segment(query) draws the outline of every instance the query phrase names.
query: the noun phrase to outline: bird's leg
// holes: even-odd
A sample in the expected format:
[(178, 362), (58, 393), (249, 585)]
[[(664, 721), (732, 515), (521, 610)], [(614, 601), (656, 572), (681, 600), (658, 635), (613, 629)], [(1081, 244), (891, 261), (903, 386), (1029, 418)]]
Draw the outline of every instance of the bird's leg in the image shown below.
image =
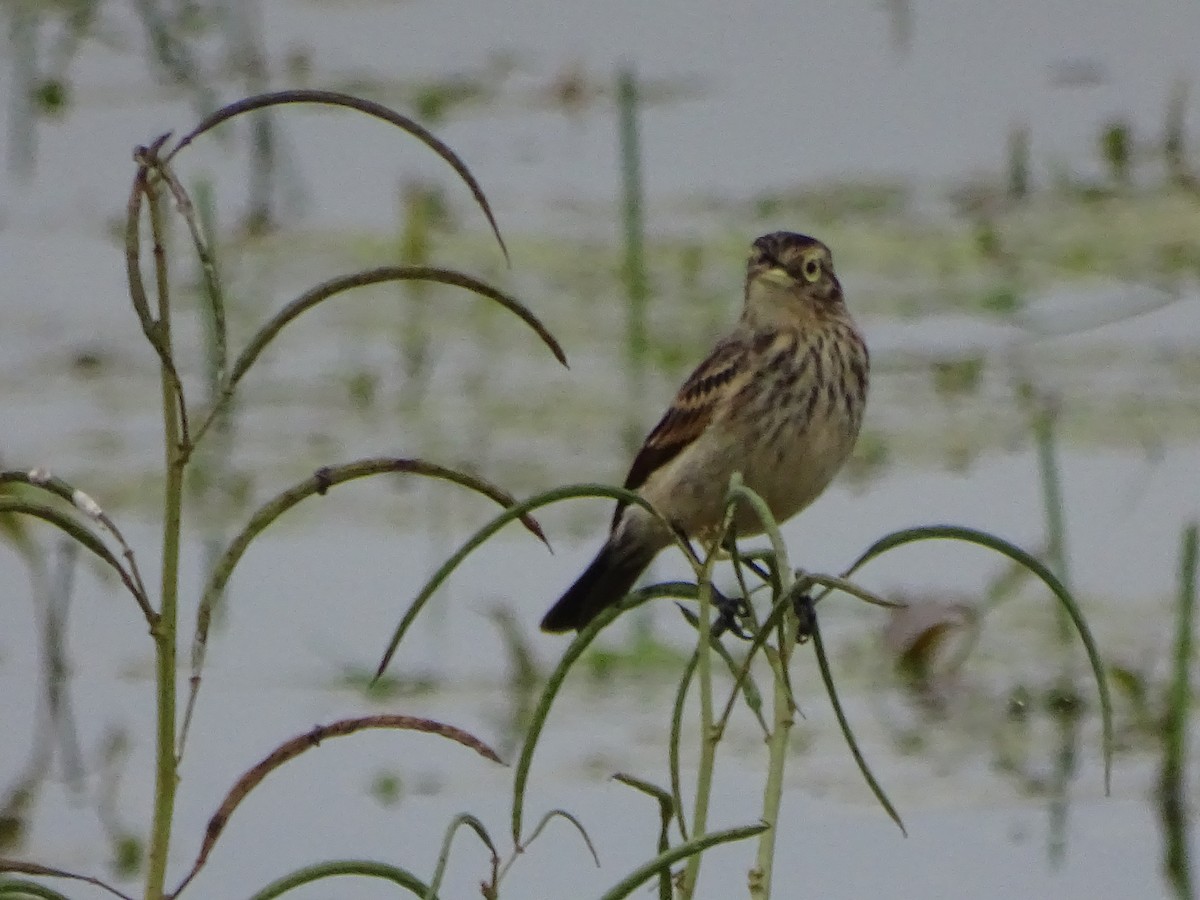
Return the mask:
[(751, 617), (751, 609), (744, 593), (746, 589), (740, 566), (741, 561), (736, 544), (736, 528), (731, 524), (722, 541), (722, 549), (728, 553), (733, 562), (738, 581), (743, 591), (743, 596), (735, 597), (727, 597), (713, 587), (713, 604), (717, 611), (718, 617), (711, 630), (711, 635), (715, 638), (728, 631), (744, 641), (753, 637), (740, 624)]

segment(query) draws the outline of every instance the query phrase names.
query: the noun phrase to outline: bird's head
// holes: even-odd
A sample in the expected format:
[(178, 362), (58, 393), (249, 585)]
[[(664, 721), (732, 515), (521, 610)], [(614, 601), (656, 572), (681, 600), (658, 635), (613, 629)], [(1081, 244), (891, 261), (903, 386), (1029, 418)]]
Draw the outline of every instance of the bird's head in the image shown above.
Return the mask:
[(754, 241), (748, 258), (745, 292), (745, 314), (756, 321), (802, 317), (843, 302), (841, 287), (834, 272), (831, 253), (823, 243), (806, 235), (781, 231), (765, 235)]

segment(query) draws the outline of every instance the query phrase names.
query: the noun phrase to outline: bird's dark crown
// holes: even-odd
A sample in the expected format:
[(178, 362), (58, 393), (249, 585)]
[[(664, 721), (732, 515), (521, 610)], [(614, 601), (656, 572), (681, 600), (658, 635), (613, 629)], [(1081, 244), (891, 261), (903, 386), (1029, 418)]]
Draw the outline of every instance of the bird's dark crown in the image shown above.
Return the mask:
[(778, 231), (761, 236), (754, 241), (751, 256), (752, 260), (756, 259), (761, 262), (775, 262), (785, 266), (789, 263), (800, 259), (809, 251), (816, 249), (827, 250), (821, 242), (807, 235), (785, 231)]
[(757, 239), (750, 249), (750, 268), (776, 268), (791, 271), (795, 266), (802, 265), (805, 259), (816, 256), (829, 260), (829, 248), (820, 241), (807, 235), (794, 232), (772, 232)]

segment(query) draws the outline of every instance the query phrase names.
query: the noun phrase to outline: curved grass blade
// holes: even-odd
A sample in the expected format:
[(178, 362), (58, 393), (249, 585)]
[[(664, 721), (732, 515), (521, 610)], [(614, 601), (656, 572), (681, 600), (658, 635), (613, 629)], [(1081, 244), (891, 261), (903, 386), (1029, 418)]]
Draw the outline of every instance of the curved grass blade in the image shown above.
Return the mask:
[(34, 897), (38, 900), (71, 900), (66, 895), (39, 883), (18, 879), (5, 879), (0, 881), (0, 898), (13, 898), (13, 900), (29, 900)]
[[(474, 491), (510, 510), (517, 505), (513, 496), (485, 479), (431, 462), (415, 458), (376, 457), (363, 459), (319, 469), (311, 476), (277, 495), (258, 509), (239, 533), (230, 543), (215, 565), (202, 595), (200, 615), (204, 616), (224, 589), (238, 562), (252, 541), (275, 520), (304, 500), (315, 495), (323, 496), (334, 486), (359, 479), (386, 474), (414, 474), (448, 481)], [(526, 512), (515, 516), (527, 529), (549, 547), (545, 534), (536, 520)], [(198, 618), (197, 634), (206, 633), (208, 618)]]
[(664, 830), (660, 838), (660, 849), (667, 849), (663, 845), (668, 836), (667, 826), (672, 815), (674, 802), (671, 793), (652, 783), (625, 773), (617, 773), (612, 776), (613, 780), (626, 785), (658, 801), (661, 811), (665, 812), (664, 821)]
[(478, 818), (468, 813), (463, 813), (456, 816), (448, 827), (442, 844), (434, 874), (424, 896), (424, 900), (433, 900), (441, 886), (449, 858), (450, 850), (454, 837), (463, 825), (472, 829), (492, 853), (492, 875), (491, 884), (495, 884), (500, 861), (497, 849), (486, 828)]
[(149, 174), (152, 162), (170, 135), (162, 135), (148, 146), (135, 148), (134, 158), (138, 165), (126, 209), (125, 253), (127, 282), (131, 301), (144, 334), (156, 353), (168, 377), (181, 410), (187, 409), (182, 383), (164, 335), (162, 324), (156, 319), (151, 311), (141, 269), (141, 215), (143, 198), (150, 198), (152, 206), (156, 200), (149, 182)]
[[(251, 542), (274, 521), (302, 501), (314, 495), (323, 496), (334, 486), (354, 480), (384, 474), (414, 474), (445, 480), (473, 490), (508, 508), (516, 503), (515, 498), (504, 490), (481, 478), (419, 459), (380, 457), (364, 459), (319, 469), (311, 476), (277, 495), (259, 508), (214, 564), (198, 606), (191, 661), (191, 689), (181, 729), (178, 753), (182, 756), (200, 683), (212, 613), (237, 565)], [(532, 516), (525, 514), (518, 517), (524, 526), (549, 546), (541, 527)]]
[(253, 336), (229, 372), (231, 386), (237, 383), (257, 357), (282, 328), (303, 313), (329, 298), (350, 289), (395, 281), (414, 280), (429, 281), (459, 287), (494, 301), (516, 315), (536, 333), (560, 362), (566, 365), (566, 356), (556, 339), (533, 313), (518, 299), (474, 277), (454, 270), (437, 267), (412, 265), (408, 266), (382, 266), (333, 278), (313, 287), (283, 308)]
[[(660, 814), (660, 830), (657, 848), (660, 854), (669, 851), (669, 829), (674, 814), (673, 810), (674, 804), (672, 795), (658, 786), (626, 774), (618, 773), (613, 778), (657, 800)], [(669, 867), (659, 872), (659, 900), (672, 900), (673, 890)]]
[(603, 611), (587, 626), (577, 634), (549, 676), (529, 720), (521, 753), (515, 766), (511, 833), (514, 844), (520, 846), (525, 794), (534, 751), (552, 705), (571, 667), (579, 658), (599, 632), (622, 613), (652, 599), (674, 595), (672, 584), (650, 586), (630, 593), (622, 602)]
[(77, 510), (99, 525), (110, 534), (120, 547), (128, 566), (128, 571), (137, 592), (136, 596), (145, 601), (144, 609), (149, 607), (149, 598), (139, 571), (134, 551), (113, 519), (89, 495), (62, 479), (39, 468), (28, 471), (14, 470), (0, 472), (0, 486), (7, 484), (20, 484), (45, 491), (69, 503)]
[(603, 895), (601, 900), (618, 900), (629, 896), (643, 884), (656, 874), (665, 871), (669, 874), (671, 865), (720, 844), (751, 838), (759, 835), (767, 829), (766, 824), (759, 824), (711, 832), (697, 839), (680, 844), (659, 855), (636, 869)]
[[(141, 215), (143, 200), (149, 191), (148, 181), (149, 165), (146, 153), (138, 153), (139, 163), (127, 204), (125, 243), (126, 272), (132, 305), (144, 333), (164, 364), (168, 364), (169, 358), (161, 338), (161, 329), (151, 310), (141, 270)], [(158, 146), (165, 140), (167, 136), (163, 136)]]
[(562, 818), (571, 824), (581, 836), (596, 866), (601, 866), (598, 854), (588, 833), (577, 817), (565, 810), (556, 808), (547, 812), (535, 827), (528, 838), (520, 845), (522, 849), (526, 849), (534, 842), (549, 823), (556, 818)]
[(563, 365), (567, 365), (565, 353), (555, 338), (537, 317), (518, 299), (476, 278), (454, 270), (428, 266), (384, 266), (336, 277), (311, 288), (289, 303), (258, 329), (234, 362), (218, 399), (195, 434), (193, 442), (198, 441), (231, 398), (237, 385), (270, 342), (275, 339), (283, 328), (302, 314), (334, 296), (355, 288), (397, 281), (415, 280), (436, 282), (462, 288), (494, 301), (514, 314), (530, 327)]
[[(138, 166), (134, 189), (141, 186), (147, 203), (148, 221), (151, 239), (155, 289), (157, 300), (157, 318), (152, 317), (150, 330), (143, 329), (160, 359), (164, 381), (174, 398), (179, 436), (171, 435), (171, 442), (177, 445), (184, 460), (191, 450), (189, 410), (180, 376), (174, 362), (169, 319), (170, 299), (169, 256), (166, 249), (166, 233), (161, 194), (149, 176), (149, 171), (158, 163), (158, 152), (168, 135), (163, 135), (148, 147), (135, 147), (134, 158)], [(141, 283), (139, 230), (141, 221), (135, 220), (127, 223), (127, 269), (131, 299), (140, 293), (142, 306), (146, 303), (144, 284)], [(171, 414), (169, 407), (164, 407), (164, 414)], [(142, 314), (135, 299), (135, 310)], [(134, 241), (129, 241), (130, 231)]]
[(108, 547), (92, 532), (70, 516), (51, 506), (33, 501), (26, 501), (7, 496), (0, 496), (0, 515), (12, 513), (30, 516), (41, 519), (59, 528), (113, 569), (137, 602), (148, 622), (152, 625), (158, 621), (158, 614), (150, 607), (148, 599)]
[(888, 609), (903, 609), (908, 605), (901, 601), (890, 600), (865, 589), (844, 577), (809, 572), (805, 571), (804, 576), (807, 582), (824, 587), (832, 591), (838, 591), (872, 605)]
[[(19, 553), (32, 569), (40, 569), (43, 564), (41, 558), (41, 549), (17, 514), (0, 515), (0, 541), (6, 543)], [(12, 493), (10, 489), (0, 486), (0, 495), (7, 495)]]
[(900, 829), (903, 835), (907, 838), (907, 832), (900, 816), (884, 790), (872, 772), (855, 738), (837, 693), (820, 631), (818, 617), (814, 614), (812, 621), (812, 639), (821, 676), (840, 728), (855, 761), (866, 782), (877, 800)]
[[(227, 334), (225, 301), (215, 255), (216, 237), (213, 220), (207, 217), (205, 222), (201, 223), (196, 213), (196, 208), (189, 194), (175, 174), (169, 163), (154, 153), (147, 162), (170, 192), (175, 201), (176, 209), (185, 222), (191, 239), (193, 249), (200, 264), (205, 296), (208, 302), (211, 326), (211, 360), (218, 382), (224, 379), (227, 363)], [(211, 203), (206, 208), (211, 215)]]
[(10, 896), (15, 900), (29, 900), (34, 897), (38, 900), (72, 900), (65, 894), (61, 894), (53, 888), (49, 888), (34, 881), (26, 881), (22, 878), (5, 878), (0, 881), (0, 896)]
[[(12, 872), (24, 875), (58, 878), (85, 883), (99, 888), (123, 900), (133, 900), (130, 896), (122, 892), (98, 878), (40, 864), (19, 860), (0, 858), (0, 872)], [(45, 895), (57, 898), (61, 895), (56, 892), (52, 892)], [(49, 892), (48, 888), (42, 889)]]
[(682, 839), (688, 841), (688, 830), (684, 813), (680, 759), (680, 750), (682, 739), (682, 724), (687, 692), (699, 662), (698, 648), (690, 658), (680, 678), (673, 703), (668, 748), (669, 777), (675, 817)]
[(248, 97), (220, 108), (205, 118), (190, 132), (183, 136), (167, 156), (168, 162), (183, 149), (206, 132), (241, 114), (276, 105), (300, 103), (339, 106), (355, 110), (390, 123), (418, 139), (449, 164), (469, 188), (477, 204), (484, 214), (506, 260), (509, 255), (490, 205), (482, 189), (469, 169), (454, 151), (417, 122), (379, 103), (338, 92), (308, 89), (299, 89), (265, 93)]
[(250, 792), (260, 784), (270, 773), (286, 763), (330, 738), (346, 736), (366, 729), (399, 729), (434, 734), (460, 744), (497, 763), (502, 762), (494, 751), (485, 743), (464, 730), (426, 718), (398, 715), (376, 715), (342, 720), (315, 727), (308, 732), (290, 739), (279, 746), (242, 775), (233, 786), (209, 821), (201, 847), (191, 869), (171, 895), (178, 896), (205, 864), (209, 855), (225, 828), (231, 815)]
[(1109, 689), (1097, 646), (1088, 625), (1072, 595), (1052, 572), (1033, 556), (1010, 542), (989, 533), (963, 526), (931, 525), (898, 530), (882, 537), (865, 550), (842, 576), (847, 578), (867, 562), (895, 548), (917, 541), (939, 539), (957, 540), (994, 550), (1022, 565), (1035, 575), (1049, 588), (1065, 609), (1083, 644), (1098, 689), (1102, 715), (1105, 794), (1111, 793), (1111, 778), (1114, 743), (1111, 700)]
[[(755, 513), (763, 527), (763, 532), (767, 535), (775, 558), (774, 573), (790, 572), (786, 547), (782, 538), (779, 527), (766, 502), (761, 496), (743, 484), (740, 475), (735, 474), (731, 481), (726, 500), (727, 505), (741, 501), (748, 505)], [(772, 586), (777, 593), (789, 585), (776, 583)], [(782, 575), (776, 574), (777, 579)]]
[(568, 499), (585, 498), (608, 498), (641, 506), (665, 522), (657, 511), (641, 496), (631, 491), (613, 486), (593, 483), (584, 483), (564, 486), (541, 493), (509, 508), (477, 531), (431, 576), (407, 610), (393, 633), (375, 673), (376, 680), (385, 671), (401, 641), (431, 596), (467, 556), (508, 523), (541, 507)]
[(429, 894), (429, 887), (412, 873), (400, 867), (370, 860), (350, 860), (333, 860), (304, 867), (280, 878), (253, 894), (248, 900), (273, 900), (297, 887), (328, 878), (344, 876), (355, 876), (375, 878), (389, 881), (406, 889), (412, 894), (424, 898), (437, 896)]

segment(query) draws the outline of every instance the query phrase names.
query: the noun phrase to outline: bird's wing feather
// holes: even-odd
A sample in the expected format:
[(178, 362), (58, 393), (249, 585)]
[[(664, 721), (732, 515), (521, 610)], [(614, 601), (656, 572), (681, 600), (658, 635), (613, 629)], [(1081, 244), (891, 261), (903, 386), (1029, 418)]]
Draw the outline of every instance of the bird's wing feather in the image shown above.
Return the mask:
[[(728, 338), (719, 343), (683, 384), (667, 411), (645, 440), (632, 465), (624, 484), (625, 489), (637, 490), (657, 471), (677, 456), (709, 427), (719, 411), (728, 386), (742, 371), (739, 361), (743, 358), (745, 349), (740, 336)], [(625, 504), (619, 503), (614, 513), (612, 527), (616, 527)]]

